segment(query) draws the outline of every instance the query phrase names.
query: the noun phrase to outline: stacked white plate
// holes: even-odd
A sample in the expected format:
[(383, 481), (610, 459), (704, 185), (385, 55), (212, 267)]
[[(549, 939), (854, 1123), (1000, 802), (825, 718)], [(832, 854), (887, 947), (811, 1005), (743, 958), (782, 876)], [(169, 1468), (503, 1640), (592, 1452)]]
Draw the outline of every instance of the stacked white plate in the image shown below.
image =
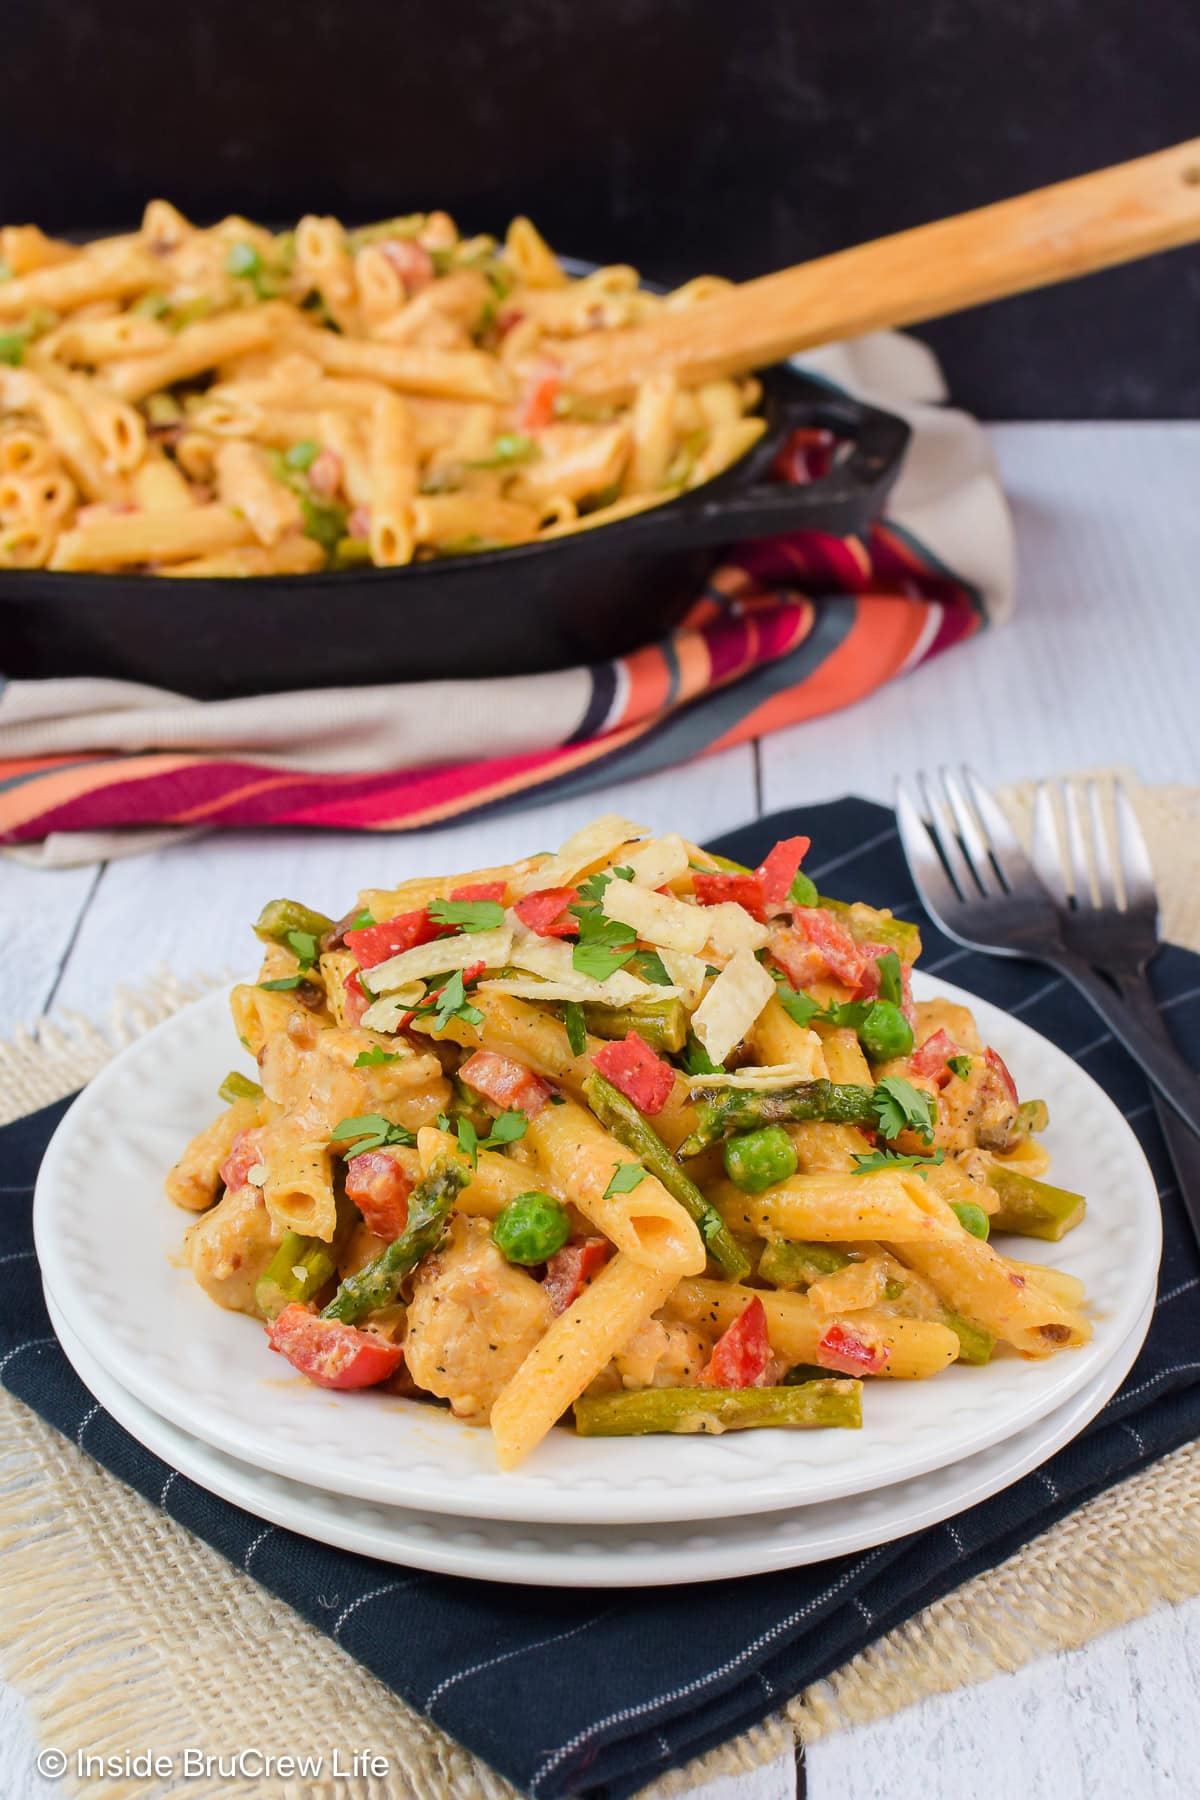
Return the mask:
[(1022, 1241), (1021, 1255), (1066, 1269), (1085, 1280), (1095, 1332), (1089, 1346), (1034, 1363), (1001, 1352), (984, 1368), (956, 1365), (930, 1382), (867, 1384), (862, 1432), (752, 1432), (713, 1437), (582, 1440), (558, 1431), (515, 1473), (496, 1471), (489, 1433), (459, 1425), (443, 1410), (378, 1393), (336, 1394), (309, 1386), (269, 1351), (260, 1324), (214, 1307), (178, 1260), (184, 1217), (162, 1197), (162, 1179), (184, 1144), (213, 1114), (215, 1090), (230, 1062), (231, 1025), (223, 993), (198, 1002), (134, 1044), (88, 1087), (61, 1123), (41, 1168), (34, 1208), (37, 1246), (55, 1331), (90, 1392), (143, 1444), (195, 1482), (274, 1524), (391, 1562), (478, 1578), (544, 1585), (664, 1585), (801, 1565), (888, 1541), (953, 1515), (1015, 1482), (1080, 1432), (1115, 1391), (1137, 1355), (1151, 1317), (1162, 1230), (1154, 1181), (1133, 1132), (1100, 1088), (1062, 1052), (1014, 1018), (947, 984), (917, 977), (918, 999), (938, 995), (972, 1006), (984, 1038), (1004, 1055), (1024, 1091), (1048, 1099), (1054, 1179), (1088, 1195), (1087, 1220), (1060, 1245)]

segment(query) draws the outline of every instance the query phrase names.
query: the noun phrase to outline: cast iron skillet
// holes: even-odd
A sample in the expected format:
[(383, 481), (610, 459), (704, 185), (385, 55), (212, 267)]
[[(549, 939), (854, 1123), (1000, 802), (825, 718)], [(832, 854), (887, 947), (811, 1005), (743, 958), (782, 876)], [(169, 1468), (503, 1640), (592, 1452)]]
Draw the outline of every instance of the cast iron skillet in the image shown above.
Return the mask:
[[(371, 568), (295, 576), (166, 580), (144, 575), (65, 573), (43, 570), (0, 572), (0, 677), (36, 678), (82, 675), (135, 680), (201, 699), (384, 682), (530, 673), (610, 659), (655, 639), (678, 621), (728, 544), (800, 529), (855, 535), (879, 515), (911, 437), (906, 423), (781, 364), (762, 375), (767, 430), (751, 452), (706, 484), (626, 520), (556, 539), (388, 569)], [(829, 474), (807, 485), (793, 486), (770, 480), (771, 461), (788, 435), (799, 427), (830, 429), (842, 442)]]

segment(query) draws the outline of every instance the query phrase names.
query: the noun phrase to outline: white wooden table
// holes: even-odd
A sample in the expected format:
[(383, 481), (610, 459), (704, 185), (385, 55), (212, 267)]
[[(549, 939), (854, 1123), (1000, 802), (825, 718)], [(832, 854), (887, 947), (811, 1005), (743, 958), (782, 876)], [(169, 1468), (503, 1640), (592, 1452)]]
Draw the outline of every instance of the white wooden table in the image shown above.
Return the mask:
[[(101, 868), (47, 874), (0, 862), (0, 1035), (48, 1010), (107, 1016), (116, 982), (140, 983), (165, 963), (182, 976), (244, 967), (249, 958), (248, 922), (271, 893), (292, 892), (337, 915), (355, 888), (431, 868), (489, 863), (565, 836), (588, 812), (611, 808), (702, 840), (775, 808), (854, 792), (887, 801), (895, 773), (968, 758), (986, 779), (1001, 781), (1090, 766), (1130, 765), (1147, 781), (1200, 781), (1200, 605), (1200, 424), (998, 426), (991, 434), (1017, 520), (1021, 567), (1019, 616), (1004, 632), (984, 635), (858, 707), (684, 768), (515, 818), (399, 838), (298, 834), (219, 836)], [(1168, 1610), (1087, 1646), (818, 1745), (809, 1756), (809, 1787), (814, 1800), (955, 1800), (971, 1791), (1002, 1800), (1100, 1800), (1200, 1794), (1200, 1602)], [(20, 1697), (0, 1687), (0, 1794), (42, 1800), (61, 1791), (34, 1771), (34, 1744)], [(791, 1761), (704, 1790), (706, 1800), (784, 1800), (795, 1793)]]

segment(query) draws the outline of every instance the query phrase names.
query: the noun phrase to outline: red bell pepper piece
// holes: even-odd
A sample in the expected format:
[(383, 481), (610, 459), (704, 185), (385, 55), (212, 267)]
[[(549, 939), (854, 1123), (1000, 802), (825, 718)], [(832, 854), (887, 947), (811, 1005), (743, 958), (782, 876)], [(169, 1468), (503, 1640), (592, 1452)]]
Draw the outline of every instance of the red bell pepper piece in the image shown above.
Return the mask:
[(950, 1072), (947, 1066), (950, 1058), (961, 1053), (961, 1048), (944, 1028), (940, 1028), (916, 1050), (909, 1059), (909, 1067), (913, 1074), (934, 1079), (940, 1087), (950, 1079)]
[(857, 988), (862, 979), (867, 957), (863, 949), (834, 915), (824, 909), (795, 906), (792, 910), (794, 923), (798, 932), (820, 951), (830, 975), (852, 988)]
[(379, 247), (403, 281), (407, 296), (411, 297), (432, 281), (436, 273), (432, 257), (426, 248), (414, 239), (396, 239), (382, 240)]
[(431, 921), (427, 906), (378, 924), (344, 933), (344, 943), (352, 951), (363, 969), (374, 967), (395, 955), (435, 939), (443, 928)]
[(1018, 1090), (1014, 1079), (1004, 1061), (994, 1049), (987, 1047), (984, 1053), (985, 1061), (988, 1067), (1001, 1081), (1014, 1107), (1019, 1105)]
[(812, 844), (808, 836), (796, 836), (777, 843), (755, 872), (760, 882), (764, 910), (769, 913), (783, 910), (787, 903), (789, 893), (803, 859)]
[(743, 874), (723, 871), (697, 871), (694, 876), (694, 891), (698, 903), (704, 907), (731, 901), (740, 905), (757, 920), (765, 923), (766, 917), (761, 879), (754, 873)]
[(459, 1069), (459, 1076), (466, 1083), (503, 1110), (510, 1109), (523, 1111), (529, 1119), (535, 1118), (550, 1100), (551, 1088), (523, 1063), (489, 1050), (481, 1050), (473, 1053)]
[(741, 1388), (764, 1385), (771, 1356), (766, 1313), (761, 1299), (755, 1297), (715, 1343), (709, 1362), (698, 1378), (699, 1385), (723, 1388)]
[(579, 891), (569, 886), (535, 891), (516, 902), (513, 910), (525, 926), (539, 936), (561, 938), (575, 935), (579, 928), (578, 921), (566, 910), (579, 899)]
[(337, 1321), (320, 1319), (299, 1302), (290, 1303), (266, 1326), (270, 1347), (284, 1355), (293, 1367), (321, 1388), (347, 1390), (377, 1385), (395, 1372), (403, 1358), (402, 1346), (388, 1343), (380, 1337)]
[(561, 366), (554, 358), (544, 357), (533, 374), (518, 407), (517, 422), (519, 430), (526, 432), (542, 429), (551, 424), (555, 413), (555, 402), (561, 388)]
[(227, 1190), (231, 1191), (246, 1185), (249, 1170), (261, 1162), (261, 1145), (265, 1127), (257, 1126), (239, 1132), (234, 1138), (227, 1156), (220, 1166), (220, 1176)]
[(827, 965), (820, 951), (798, 932), (789, 927), (775, 928), (770, 943), (770, 956), (796, 990), (806, 989), (814, 982), (824, 979), (828, 972)]
[(590, 1237), (569, 1243), (548, 1259), (543, 1287), (555, 1314), (561, 1314), (569, 1307), (609, 1259), (612, 1247), (604, 1237)]
[(352, 1026), (360, 1025), (364, 1014), (371, 1004), (362, 988), (358, 972), (354, 970), (344, 982), (345, 1011), (348, 1024)]
[(845, 1324), (835, 1322), (827, 1327), (818, 1342), (815, 1360), (818, 1366), (851, 1376), (878, 1374), (887, 1362), (886, 1346), (869, 1342)]
[(338, 491), (343, 479), (343, 462), (339, 454), (330, 448), (326, 447), (321, 450), (308, 469), (307, 476), (309, 484), (313, 491), (323, 497), (330, 498)]
[(346, 1165), (346, 1194), (358, 1207), (369, 1230), (390, 1242), (400, 1235), (407, 1223), (408, 1199), (412, 1184), (408, 1174), (392, 1152), (383, 1149), (361, 1153), (349, 1159)]
[(623, 1041), (607, 1043), (592, 1055), (591, 1062), (604, 1077), (646, 1115), (653, 1116), (663, 1109), (673, 1090), (675, 1072), (665, 1061), (657, 1056), (636, 1031), (630, 1030)]
[(468, 884), (452, 889), (450, 896), (451, 901), (468, 902), (490, 901), (503, 904), (507, 885), (502, 879), (498, 881)]

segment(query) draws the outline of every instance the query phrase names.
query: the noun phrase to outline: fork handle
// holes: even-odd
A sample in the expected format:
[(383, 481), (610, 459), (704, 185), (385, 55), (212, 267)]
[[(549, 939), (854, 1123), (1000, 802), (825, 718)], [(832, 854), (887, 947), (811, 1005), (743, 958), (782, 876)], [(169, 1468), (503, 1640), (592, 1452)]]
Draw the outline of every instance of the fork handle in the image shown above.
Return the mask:
[(1139, 1017), (1128, 1004), (1082, 957), (1060, 951), (1050, 962), (1084, 995), (1163, 1097), (1194, 1133), (1200, 1134), (1200, 1075), (1185, 1062), (1167, 1038)]
[[(1197, 1240), (1200, 1244), (1200, 1138), (1189, 1130), (1154, 1090), (1152, 1097), (1157, 1117), (1175, 1173), (1182, 1201)], [(1117, 978), (1122, 998), (1139, 1019), (1162, 1040), (1170, 1042), (1168, 1030), (1159, 1010), (1153, 990), (1145, 974)]]

